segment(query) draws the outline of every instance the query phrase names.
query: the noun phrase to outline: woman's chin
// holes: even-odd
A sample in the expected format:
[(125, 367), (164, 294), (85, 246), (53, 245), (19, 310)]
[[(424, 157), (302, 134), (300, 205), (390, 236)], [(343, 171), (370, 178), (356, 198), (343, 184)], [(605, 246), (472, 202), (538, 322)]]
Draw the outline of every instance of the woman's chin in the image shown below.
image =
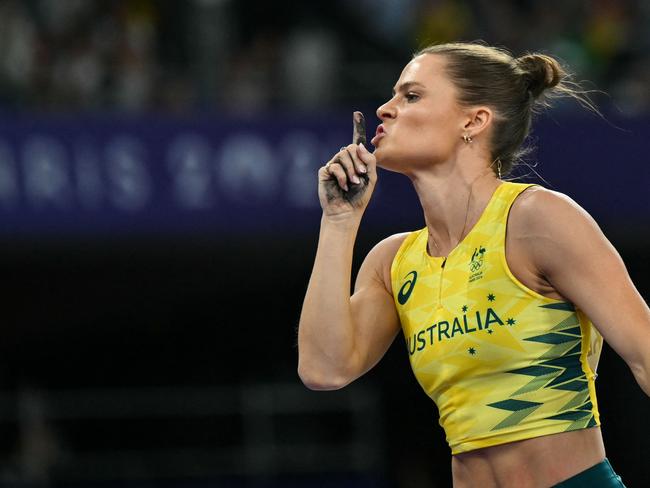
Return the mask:
[(376, 166), (384, 170), (396, 172), (402, 172), (399, 163), (392, 158), (391, 158), (389, 154), (385, 154), (385, 152), (376, 149), (374, 153), (376, 160)]
[(384, 153), (379, 147), (375, 147), (375, 148), (372, 154), (374, 155), (376, 159), (376, 163), (378, 167), (382, 167), (382, 169), (384, 164), (383, 162), (385, 158)]

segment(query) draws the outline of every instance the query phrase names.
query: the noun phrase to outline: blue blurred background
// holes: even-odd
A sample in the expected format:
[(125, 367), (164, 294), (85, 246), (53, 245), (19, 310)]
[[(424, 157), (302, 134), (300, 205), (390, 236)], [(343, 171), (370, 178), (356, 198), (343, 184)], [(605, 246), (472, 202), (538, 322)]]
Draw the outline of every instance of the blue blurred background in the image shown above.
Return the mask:
[[(605, 116), (601, 118), (573, 104), (561, 103), (536, 121), (530, 143), (537, 149), (516, 175), (569, 194), (594, 216), (622, 255), (643, 297), (650, 295), (650, 172), (647, 168), (647, 142), (650, 135), (650, 3), (642, 0), (547, 1), (423, 0), (291, 1), (232, 0), (0, 0), (0, 255), (3, 339), (0, 343), (0, 485), (5, 486), (105, 487), (450, 487), (450, 454), (433, 405), (414, 382), (400, 336), (377, 368), (341, 392), (317, 393), (306, 390), (297, 379), (296, 325), (315, 250), (320, 215), (316, 191), (316, 170), (352, 137), (351, 111), (362, 109), (374, 133), (376, 107), (384, 101), (413, 52), (431, 43), (481, 39), (519, 54), (537, 50), (560, 57), (582, 79)], [(608, 456), (629, 486), (642, 486), (648, 475), (649, 402), (620, 358), (606, 346), (599, 369), (599, 404)], [(384, 171), (360, 232), (354, 268), (374, 243), (389, 234), (423, 227), (422, 215), (408, 180)]]

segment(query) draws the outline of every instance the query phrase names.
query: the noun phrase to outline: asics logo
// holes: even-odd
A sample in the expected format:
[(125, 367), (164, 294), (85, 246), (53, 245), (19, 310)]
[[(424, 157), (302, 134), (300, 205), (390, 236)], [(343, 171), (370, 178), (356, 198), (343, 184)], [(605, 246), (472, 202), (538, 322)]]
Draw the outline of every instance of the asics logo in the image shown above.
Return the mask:
[(398, 301), (400, 305), (404, 305), (408, 300), (412, 292), (417, 280), (417, 271), (412, 271), (403, 278), (409, 278), (401, 287), (398, 293)]

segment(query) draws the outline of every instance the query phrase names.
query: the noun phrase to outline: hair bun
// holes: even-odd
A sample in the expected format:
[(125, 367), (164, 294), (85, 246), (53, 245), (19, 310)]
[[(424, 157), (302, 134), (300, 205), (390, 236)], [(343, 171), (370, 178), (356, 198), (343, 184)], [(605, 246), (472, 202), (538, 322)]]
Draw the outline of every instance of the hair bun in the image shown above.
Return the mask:
[(539, 97), (546, 89), (552, 88), (559, 84), (561, 80), (565, 77), (566, 73), (555, 59), (549, 56), (541, 54), (528, 54), (514, 60), (522, 71), (522, 75), (527, 84), (527, 88), (535, 98)]

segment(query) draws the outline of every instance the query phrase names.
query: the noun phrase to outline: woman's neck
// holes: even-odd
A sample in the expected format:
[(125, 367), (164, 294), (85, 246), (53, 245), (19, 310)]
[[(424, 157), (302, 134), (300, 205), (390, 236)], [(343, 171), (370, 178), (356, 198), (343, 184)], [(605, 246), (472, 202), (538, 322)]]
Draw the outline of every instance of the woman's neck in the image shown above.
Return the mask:
[(410, 176), (421, 203), (429, 232), (429, 254), (435, 256), (447, 256), (469, 232), (478, 220), (486, 207), (494, 191), (500, 183), (492, 169), (484, 164), (451, 164), (439, 165), (433, 170), (419, 172)]

